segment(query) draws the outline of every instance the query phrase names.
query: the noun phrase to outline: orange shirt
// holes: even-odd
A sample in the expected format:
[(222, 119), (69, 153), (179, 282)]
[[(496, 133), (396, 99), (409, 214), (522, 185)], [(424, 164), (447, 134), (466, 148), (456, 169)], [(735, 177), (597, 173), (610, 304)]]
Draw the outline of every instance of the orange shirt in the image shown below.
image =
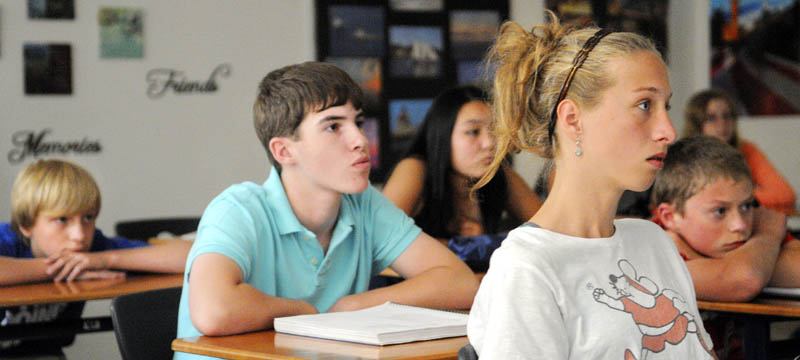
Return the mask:
[(740, 139), (739, 149), (743, 155), (749, 167), (755, 184), (754, 195), (758, 202), (764, 206), (787, 214), (793, 212), (795, 205), (795, 193), (792, 187), (778, 171), (769, 161), (763, 152), (756, 145)]

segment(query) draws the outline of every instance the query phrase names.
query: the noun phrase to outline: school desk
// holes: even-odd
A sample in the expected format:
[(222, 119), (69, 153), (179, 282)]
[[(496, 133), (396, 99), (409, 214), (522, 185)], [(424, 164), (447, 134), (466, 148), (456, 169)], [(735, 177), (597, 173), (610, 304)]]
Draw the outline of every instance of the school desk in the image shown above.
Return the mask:
[(727, 313), (735, 318), (741, 319), (744, 324), (744, 332), (742, 336), (745, 355), (746, 360), (765, 360), (774, 358), (776, 350), (780, 352), (790, 351), (791, 358), (800, 357), (800, 344), (792, 343), (797, 342), (796, 338), (785, 343), (770, 343), (770, 323), (774, 321), (781, 321), (800, 320), (800, 299), (782, 298), (762, 295), (749, 302), (742, 303), (734, 302), (697, 301), (700, 310)]
[[(183, 274), (141, 274), (133, 275), (129, 274), (125, 279), (90, 280), (70, 282), (55, 282), (51, 281), (0, 287), (0, 308), (14, 306), (109, 299), (120, 295), (157, 289), (181, 286), (183, 281)], [(76, 319), (70, 322), (12, 325), (0, 327), (0, 340), (21, 339), (48, 338), (55, 334), (62, 334), (66, 332), (83, 333), (114, 330), (109, 316)]]
[(246, 360), (255, 359), (279, 359), (283, 360), (296, 359), (396, 359), (457, 359), (458, 350), (469, 342), (467, 336), (384, 346), (376, 346), (284, 334), (270, 330), (229, 336), (211, 337), (204, 336), (174, 339), (171, 346), (174, 351), (232, 359)]

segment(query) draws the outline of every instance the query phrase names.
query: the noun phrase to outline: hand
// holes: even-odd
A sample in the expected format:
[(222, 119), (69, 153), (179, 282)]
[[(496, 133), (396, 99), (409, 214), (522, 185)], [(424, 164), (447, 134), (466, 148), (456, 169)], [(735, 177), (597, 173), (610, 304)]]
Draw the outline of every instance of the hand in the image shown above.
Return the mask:
[(61, 294), (74, 294), (93, 289), (108, 287), (110, 283), (106, 282), (102, 282), (96, 283), (92, 282), (84, 283), (79, 281), (86, 280), (112, 280), (123, 279), (127, 276), (125, 272), (105, 270), (95, 271), (83, 271), (74, 281), (54, 281), (54, 284)]
[[(51, 256), (47, 260), (48, 265), (47, 274), (53, 276), (54, 281), (72, 281), (78, 279), (83, 272), (90, 270), (104, 270), (108, 267), (100, 254), (96, 254), (81, 252), (63, 251), (59, 253)], [(99, 276), (109, 276), (93, 274), (89, 278), (108, 278)]]
[(75, 280), (89, 280), (112, 279), (121, 279), (126, 277), (126, 273), (122, 271), (106, 270), (91, 270), (87, 271), (83, 271)]
[(600, 298), (606, 294), (603, 288), (595, 288), (593, 292), (593, 296), (596, 301), (600, 301)]

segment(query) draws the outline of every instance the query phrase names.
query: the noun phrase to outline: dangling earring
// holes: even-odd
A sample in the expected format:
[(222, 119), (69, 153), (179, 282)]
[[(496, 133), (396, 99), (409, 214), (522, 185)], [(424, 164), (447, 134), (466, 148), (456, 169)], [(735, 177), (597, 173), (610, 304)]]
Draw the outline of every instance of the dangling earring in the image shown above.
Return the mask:
[(581, 157), (582, 153), (582, 150), (580, 146), (581, 145), (581, 141), (578, 139), (575, 144), (576, 145), (575, 154), (577, 157)]

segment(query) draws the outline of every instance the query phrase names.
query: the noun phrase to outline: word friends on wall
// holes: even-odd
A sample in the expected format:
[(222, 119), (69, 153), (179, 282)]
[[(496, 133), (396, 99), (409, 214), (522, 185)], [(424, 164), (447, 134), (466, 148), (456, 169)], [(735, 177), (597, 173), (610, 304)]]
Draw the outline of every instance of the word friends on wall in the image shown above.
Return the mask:
[(230, 64), (220, 64), (212, 71), (207, 80), (203, 81), (192, 81), (188, 80), (182, 71), (160, 68), (150, 70), (145, 77), (148, 84), (147, 95), (152, 99), (156, 99), (162, 97), (169, 90), (179, 94), (208, 93), (215, 92), (219, 87), (217, 83), (217, 77), (229, 77), (232, 71)]

